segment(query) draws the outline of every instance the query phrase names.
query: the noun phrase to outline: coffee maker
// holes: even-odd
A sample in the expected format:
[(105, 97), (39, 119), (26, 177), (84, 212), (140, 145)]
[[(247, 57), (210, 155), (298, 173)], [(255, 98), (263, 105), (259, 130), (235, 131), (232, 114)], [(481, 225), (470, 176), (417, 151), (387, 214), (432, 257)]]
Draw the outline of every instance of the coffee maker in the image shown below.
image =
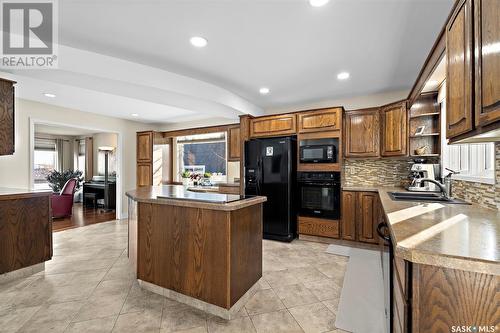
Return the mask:
[(438, 192), (440, 191), (439, 187), (435, 184), (428, 182), (421, 182), (422, 179), (427, 178), (435, 180), (440, 180), (440, 164), (430, 164), (424, 163), (426, 159), (416, 159), (410, 169), (410, 173), (409, 177), (411, 181), (407, 191), (430, 192)]

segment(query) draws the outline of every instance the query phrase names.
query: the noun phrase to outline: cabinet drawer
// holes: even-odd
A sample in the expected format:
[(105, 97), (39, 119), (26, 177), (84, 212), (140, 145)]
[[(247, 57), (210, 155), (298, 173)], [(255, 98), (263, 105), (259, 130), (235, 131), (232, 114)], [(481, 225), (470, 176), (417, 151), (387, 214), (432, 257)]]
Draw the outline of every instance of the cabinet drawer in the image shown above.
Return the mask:
[(341, 126), (341, 115), (342, 109), (340, 108), (317, 110), (310, 112), (298, 113), (298, 129), (299, 133), (315, 132), (322, 131), (338, 130)]
[(298, 216), (298, 230), (299, 234), (313, 235), (316, 236), (335, 238), (339, 238), (339, 221), (337, 220), (319, 219), (321, 218), (308, 217)]
[(267, 117), (263, 117), (251, 119), (250, 124), (250, 136), (253, 137), (274, 136), (281, 135), (288, 135), (296, 133), (296, 114), (286, 114), (288, 115), (271, 116)]

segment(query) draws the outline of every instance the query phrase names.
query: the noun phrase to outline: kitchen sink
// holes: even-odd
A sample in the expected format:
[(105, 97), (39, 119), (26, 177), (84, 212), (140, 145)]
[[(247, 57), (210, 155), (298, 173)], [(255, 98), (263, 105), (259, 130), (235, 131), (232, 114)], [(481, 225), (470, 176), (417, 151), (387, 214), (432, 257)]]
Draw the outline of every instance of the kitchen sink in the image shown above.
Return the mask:
[(390, 198), (394, 201), (408, 201), (437, 202), (451, 204), (470, 204), (460, 199), (450, 198), (449, 199), (442, 197), (441, 193), (429, 192), (388, 192)]

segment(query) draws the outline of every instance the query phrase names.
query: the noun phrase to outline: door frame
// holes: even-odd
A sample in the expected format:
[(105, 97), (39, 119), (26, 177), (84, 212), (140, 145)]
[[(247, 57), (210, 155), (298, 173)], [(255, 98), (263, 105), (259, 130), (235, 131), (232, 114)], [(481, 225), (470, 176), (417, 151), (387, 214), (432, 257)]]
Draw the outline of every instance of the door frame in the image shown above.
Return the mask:
[(122, 156), (123, 138), (122, 132), (102, 128), (98, 128), (86, 126), (82, 126), (73, 124), (58, 122), (30, 117), (29, 120), (29, 143), (30, 147), (29, 162), (29, 185), (33, 190), (34, 186), (33, 172), (34, 168), (34, 157), (35, 135), (35, 125), (44, 125), (66, 127), (94, 131), (97, 133), (111, 133), (117, 135), (117, 143), (116, 152), (117, 164), (116, 187), (116, 207), (115, 209), (116, 219), (126, 218), (122, 214), (123, 201), (122, 188), (122, 180), (123, 160)]

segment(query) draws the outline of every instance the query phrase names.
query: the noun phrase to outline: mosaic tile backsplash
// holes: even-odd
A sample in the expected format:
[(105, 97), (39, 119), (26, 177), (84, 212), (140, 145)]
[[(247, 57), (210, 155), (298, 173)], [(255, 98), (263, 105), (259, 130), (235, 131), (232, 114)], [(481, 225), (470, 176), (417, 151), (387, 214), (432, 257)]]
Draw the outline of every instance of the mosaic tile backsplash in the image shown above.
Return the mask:
[(458, 180), (453, 180), (452, 195), (469, 202), (475, 203), (484, 207), (500, 210), (500, 143), (496, 143), (495, 150), (496, 160), (495, 158), (496, 181), (494, 185)]
[[(407, 185), (412, 159), (410, 158), (401, 158), (399, 159), (345, 159), (343, 165), (343, 174), (342, 185), (345, 186), (397, 186), (405, 186)], [(488, 208), (500, 210), (500, 142), (495, 145), (496, 163), (496, 184), (492, 185), (458, 180), (453, 180), (453, 196), (479, 205)], [(429, 163), (439, 163), (439, 161), (429, 161)]]
[(400, 186), (404, 183), (407, 182), (412, 160), (411, 158), (392, 159), (387, 159), (345, 159), (343, 165), (343, 174), (344, 176), (342, 182), (343, 186)]

